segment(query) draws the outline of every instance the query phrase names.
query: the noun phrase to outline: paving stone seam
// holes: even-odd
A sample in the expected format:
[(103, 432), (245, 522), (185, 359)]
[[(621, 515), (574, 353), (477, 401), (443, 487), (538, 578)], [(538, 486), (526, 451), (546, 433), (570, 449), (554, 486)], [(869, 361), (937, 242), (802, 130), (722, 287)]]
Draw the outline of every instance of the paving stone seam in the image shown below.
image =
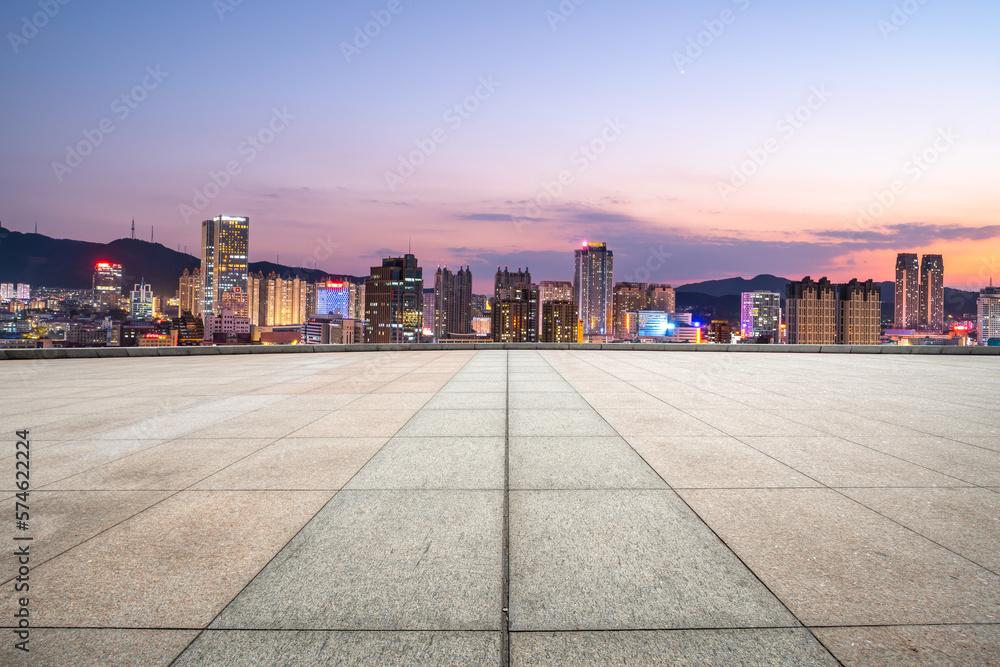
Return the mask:
[[(620, 381), (627, 383), (635, 389), (644, 393), (674, 408), (682, 411), (687, 415), (732, 438), (772, 460), (810, 479), (825, 488), (879, 516), (909, 532), (939, 547), (963, 560), (996, 576), (1000, 576), (1000, 573), (943, 544), (915, 529), (891, 517), (840, 491), (841, 488), (870, 488), (868, 487), (837, 487), (828, 485), (815, 477), (786, 463), (751, 444), (745, 439), (755, 436), (739, 436), (731, 434), (719, 427), (711, 424), (687, 411), (672, 405), (667, 401), (650, 393), (634, 384), (615, 375), (609, 371), (602, 369), (598, 366), (591, 364), (594, 368), (605, 372)], [(910, 487), (914, 488), (987, 488), (927, 467), (887, 453), (828, 431), (819, 428), (822, 432), (850, 443), (924, 469), (937, 474), (972, 485), (968, 487)], [(797, 421), (781, 415), (784, 418), (791, 422), (816, 428), (809, 424)], [(655, 371), (644, 368), (641, 369), (665, 377), (669, 377)], [(722, 395), (705, 389), (701, 389), (707, 393), (722, 397)], [(622, 363), (638, 368), (642, 368), (627, 361)], [(924, 433), (925, 436), (940, 437), (935, 435)], [(888, 488), (909, 488), (907, 487), (884, 487)], [(894, 426), (896, 425), (882, 422)], [(801, 436), (807, 438), (811, 436)], [(965, 444), (959, 441), (953, 441)]]
[(510, 625), (509, 616), (510, 594), (510, 550), (509, 546), (510, 524), (510, 372), (510, 352), (505, 350), (505, 412), (503, 504), (502, 561), (501, 631), (501, 666), (510, 667)]
[[(829, 655), (837, 664), (842, 665), (840, 661), (834, 654), (802, 621), (788, 606), (743, 559), (688, 502), (684, 497), (674, 491), (675, 495), (698, 519), (705, 528), (710, 531), (717, 541), (727, 549), (743, 566), (772, 596), (800, 626), (808, 631), (815, 641), (819, 643)], [(674, 490), (669, 483), (632, 445), (624, 436), (618, 434), (654, 474), (661, 479), (668, 489)], [(619, 377), (588, 362), (581, 360), (597, 370), (604, 372), (609, 375), (634, 387), (631, 383), (623, 380)], [(619, 432), (605, 420), (608, 425), (614, 432)], [(576, 390), (570, 382), (563, 377), (564, 381)], [(540, 354), (540, 356), (548, 362), (547, 355)], [(549, 362), (553, 369), (559, 374), (558, 370)], [(639, 390), (648, 395), (653, 396), (641, 389)], [(576, 357), (576, 353), (570, 353), (571, 356)], [(600, 413), (591, 405), (595, 412)]]
[[(358, 467), (354, 474), (342, 485), (340, 490), (335, 491), (329, 500), (321, 507), (279, 548), (275, 550), (270, 559), (250, 579), (220, 610), (191, 640), (170, 662), (168, 667), (172, 667), (181, 657), (208, 629), (225, 611), (268, 567), (289, 544), (310, 525), (323, 510), (333, 502), (343, 489), (395, 436), (387, 439), (379, 449), (373, 453), (365, 463)], [(415, 367), (402, 376), (408, 375), (430, 364), (445, 355), (439, 353), (430, 360)], [(449, 380), (459, 373), (477, 355), (471, 355), (460, 368), (456, 369)], [(419, 408), (396, 432), (402, 429), (420, 413)], [(375, 388), (354, 400), (359, 400), (379, 389)], [(196, 484), (221, 471), (216, 471)], [(227, 629), (233, 631), (238, 629)]]

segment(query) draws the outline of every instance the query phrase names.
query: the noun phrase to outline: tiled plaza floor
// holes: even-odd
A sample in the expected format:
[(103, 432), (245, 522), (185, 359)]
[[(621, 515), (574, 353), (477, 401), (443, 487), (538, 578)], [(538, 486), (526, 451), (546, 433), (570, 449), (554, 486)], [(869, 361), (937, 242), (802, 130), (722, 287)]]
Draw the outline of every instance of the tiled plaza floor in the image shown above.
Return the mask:
[[(12, 630), (0, 630), (0, 665), (608, 665), (1000, 665), (1000, 357), (795, 354), (694, 354), (681, 352), (482, 350), (0, 362), (0, 535), (3, 553), (12, 554), (15, 534), (31, 536), (30, 655), (15, 650)], [(30, 533), (15, 530), (15, 430), (31, 433)], [(13, 628), (15, 558), (0, 558), (3, 628)]]

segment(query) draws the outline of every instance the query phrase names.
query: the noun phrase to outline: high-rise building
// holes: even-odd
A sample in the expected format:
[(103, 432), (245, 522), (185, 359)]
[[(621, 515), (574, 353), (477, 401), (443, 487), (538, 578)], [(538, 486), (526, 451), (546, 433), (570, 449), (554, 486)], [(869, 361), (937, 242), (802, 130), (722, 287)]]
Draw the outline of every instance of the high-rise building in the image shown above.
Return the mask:
[(708, 330), (708, 343), (729, 344), (732, 342), (732, 328), (729, 322), (725, 320), (712, 320)]
[(445, 339), (448, 334), (472, 334), (472, 275), (469, 267), (459, 269), (456, 273), (451, 272), (446, 266), (437, 268), (433, 293), (433, 332), (436, 339)]
[(542, 340), (542, 331), (544, 316), (544, 304), (556, 301), (565, 301), (574, 302), (574, 297), (573, 284), (569, 281), (542, 281), (538, 284), (539, 306), (538, 304), (539, 322), (539, 339)]
[(350, 299), (350, 304), (349, 315), (350, 319), (363, 321), (365, 318), (365, 287), (364, 282), (358, 283), (352, 281), (349, 283)]
[(423, 288), (422, 271), (414, 255), (409, 253), (401, 257), (383, 259), (382, 266), (371, 268), (371, 274), (365, 283), (365, 343), (417, 343), (422, 341), (423, 317)]
[(251, 326), (290, 326), (302, 324), (317, 307), (317, 293), (316, 286), (296, 276), (287, 278), (283, 278), (273, 273), (265, 276), (261, 273), (249, 275), (248, 286), (249, 319)]
[(31, 297), (31, 291), (30, 284), (18, 283), (16, 290), (16, 298), (23, 301), (30, 301)]
[(247, 217), (221, 216), (202, 222), (202, 259), (201, 270), (202, 286), (201, 290), (202, 312), (207, 315), (219, 313), (224, 308), (232, 309), (236, 317), (249, 317), (248, 253), (249, 221)]
[(977, 301), (977, 313), (978, 345), (1000, 345), (1000, 287), (994, 287), (991, 280), (991, 285), (982, 290)]
[(144, 282), (136, 284), (130, 295), (129, 308), (129, 315), (130, 319), (141, 320), (152, 320), (154, 312), (154, 300), (152, 287)]
[(929, 332), (940, 333), (944, 331), (944, 264), (942, 255), (923, 255), (920, 268), (920, 279), (919, 328)]
[(901, 253), (897, 255), (895, 286), (895, 325), (897, 329), (907, 329), (912, 330), (918, 327), (920, 316), (919, 301), (920, 297), (919, 280), (919, 266), (917, 254), (909, 253)]
[(0, 286), (0, 301), (8, 301), (12, 300), (16, 298), (16, 294), (15, 285), (12, 283), (2, 283)]
[(202, 281), (200, 268), (196, 268), (190, 272), (185, 268), (179, 281), (178, 300), (178, 314), (190, 313), (192, 316), (200, 317), (202, 305), (201, 291)]
[(853, 278), (849, 283), (840, 286), (837, 302), (837, 344), (850, 345), (878, 345), (881, 339), (881, 288), (870, 279), (862, 283)]
[(501, 272), (499, 266), (495, 278), (495, 296), (492, 308), (491, 337), (494, 342), (538, 342), (538, 286), (531, 283), (530, 270), (511, 272), (506, 268)]
[(96, 264), (92, 283), (92, 299), (99, 309), (104, 310), (118, 307), (121, 299), (122, 291), (122, 265), (103, 261)]
[(787, 343), (792, 344), (836, 344), (836, 290), (826, 277), (817, 282), (807, 276), (802, 281), (789, 283), (786, 294), (787, 321)]
[(329, 280), (317, 285), (317, 293), (315, 314), (325, 316), (330, 315), (344, 319), (351, 319), (351, 295), (350, 284), (345, 280)]
[(542, 302), (541, 311), (541, 342), (552, 343), (578, 343), (579, 329), (579, 322), (574, 302), (570, 300), (551, 300)]
[(578, 308), (578, 317), (583, 323), (584, 336), (588, 339), (612, 337), (613, 333), (613, 254), (604, 243), (589, 243), (585, 241), (580, 249), (575, 249), (574, 298)]
[(781, 316), (781, 297), (779, 293), (761, 290), (750, 292), (743, 292), (741, 296), (741, 337), (745, 340), (760, 343), (772, 343), (776, 344), (780, 342)]

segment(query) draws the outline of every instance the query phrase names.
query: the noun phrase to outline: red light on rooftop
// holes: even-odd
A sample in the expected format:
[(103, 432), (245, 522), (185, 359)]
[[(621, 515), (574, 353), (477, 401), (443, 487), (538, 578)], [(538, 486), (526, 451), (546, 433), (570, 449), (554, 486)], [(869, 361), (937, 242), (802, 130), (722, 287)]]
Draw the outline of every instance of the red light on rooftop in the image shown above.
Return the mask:
[(111, 265), (107, 262), (98, 262), (96, 266), (98, 268), (109, 268), (110, 266)]
[(327, 284), (327, 288), (332, 289), (340, 289), (344, 287), (344, 283), (342, 282), (338, 282), (328, 281)]

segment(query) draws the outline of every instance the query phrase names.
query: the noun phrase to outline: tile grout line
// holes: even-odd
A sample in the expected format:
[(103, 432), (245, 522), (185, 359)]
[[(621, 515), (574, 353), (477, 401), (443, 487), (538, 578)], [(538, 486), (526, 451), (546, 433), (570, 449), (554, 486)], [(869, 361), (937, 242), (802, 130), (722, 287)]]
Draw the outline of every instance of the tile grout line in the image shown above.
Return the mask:
[[(177, 662), (203, 634), (211, 629), (211, 625), (217, 621), (225, 611), (268, 567), (288, 545), (312, 523), (337, 497), (346, 485), (396, 436), (392, 436), (366, 462), (355, 471), (354, 475), (342, 485), (340, 489), (334, 492), (330, 499), (321, 507), (279, 548), (273, 553), (271, 557), (241, 589), (237, 594), (233, 596), (205, 626), (201, 628), (191, 640), (169, 663), (167, 667), (173, 667)], [(412, 369), (407, 374), (411, 373), (432, 363), (444, 355), (438, 354), (431, 360)], [(415, 417), (421, 410), (417, 410), (410, 418), (407, 423)], [(218, 630), (239, 630), (234, 628), (221, 628)], [(457, 375), (462, 369), (458, 369), (452, 376)], [(405, 424), (400, 427), (401, 431)], [(474, 354), (469, 361), (475, 356)]]
[[(628, 384), (634, 388), (699, 421), (748, 447), (770, 459), (821, 485), (819, 488), (832, 491), (849, 502), (856, 504), (909, 532), (935, 545), (961, 559), (994, 575), (1000, 576), (1000, 573), (962, 553), (943, 544), (913, 527), (907, 525), (845, 493), (843, 489), (890, 488), (950, 488), (987, 489), (987, 488), (948, 474), (885, 452), (841, 436), (818, 429), (827, 436), (797, 436), (805, 439), (813, 437), (835, 437), (855, 445), (927, 470), (937, 474), (972, 486), (962, 487), (871, 487), (836, 486), (827, 484), (807, 472), (800, 470), (750, 443), (745, 439), (759, 436), (739, 436), (731, 434), (723, 429), (708, 422), (703, 419), (673, 405), (666, 400), (651, 393), (627, 381), (623, 380), (612, 372), (595, 365), (588, 361), (580, 360), (592, 367)], [(807, 425), (789, 418), (782, 417), (793, 423)], [(640, 367), (627, 361), (624, 364), (638, 368)], [(625, 436), (621, 436), (628, 444), (632, 445)], [(722, 395), (709, 391), (715, 395)]]
[(509, 546), (510, 524), (510, 352), (505, 350), (505, 410), (504, 459), (502, 549), (502, 587), (501, 610), (501, 666), (510, 667), (510, 624), (509, 620), (510, 588), (510, 550)]
[[(605, 423), (627, 443), (629, 447), (645, 464), (710, 532), (737, 560), (771, 595), (785, 610), (830, 656), (837, 664), (843, 666), (843, 664), (825, 644), (821, 642), (811, 628), (805, 625), (802, 621), (788, 606), (739, 555), (708, 523), (688, 502), (685, 498), (675, 491), (669, 483), (635, 448), (627, 439), (623, 436), (605, 419)], [(610, 376), (620, 380), (616, 375), (572, 354), (571, 356)], [(575, 387), (553, 366), (544, 355), (540, 356), (576, 391)], [(591, 405), (593, 410), (604, 419), (598, 410)]]

